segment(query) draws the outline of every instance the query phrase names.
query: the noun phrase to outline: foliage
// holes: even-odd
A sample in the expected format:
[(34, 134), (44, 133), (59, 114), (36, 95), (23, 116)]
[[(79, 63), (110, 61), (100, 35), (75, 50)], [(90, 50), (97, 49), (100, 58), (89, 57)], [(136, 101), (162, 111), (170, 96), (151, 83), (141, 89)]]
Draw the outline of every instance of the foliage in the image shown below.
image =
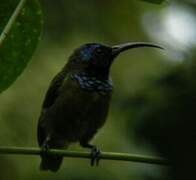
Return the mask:
[(165, 1), (167, 0), (142, 0), (144, 1), (156, 4), (160, 4), (164, 2)]
[[(1, 92), (9, 87), (23, 71), (30, 59), (40, 38), (41, 27), (42, 21), (42, 17), (40, 7), (37, 0), (27, 0), (24, 6), (21, 10), (16, 20), (11, 22), (11, 28), (10, 32), (4, 32), (6, 34), (6, 38), (4, 40), (0, 45), (0, 92)], [(0, 15), (1, 20), (0, 23), (0, 32), (3, 32), (6, 25), (10, 20), (19, 2), (18, 0), (2, 0), (0, 4), (0, 10), (1, 8)], [(5, 34), (1, 34), (2, 37)]]

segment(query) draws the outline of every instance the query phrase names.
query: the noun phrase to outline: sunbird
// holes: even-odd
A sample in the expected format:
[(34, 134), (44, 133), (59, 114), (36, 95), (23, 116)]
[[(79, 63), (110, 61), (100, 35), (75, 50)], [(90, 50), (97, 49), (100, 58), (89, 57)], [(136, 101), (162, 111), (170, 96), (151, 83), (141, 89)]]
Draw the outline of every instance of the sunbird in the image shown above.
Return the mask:
[(89, 143), (98, 130), (104, 125), (107, 116), (113, 89), (112, 81), (110, 77), (110, 69), (113, 62), (120, 53), (130, 49), (143, 47), (162, 48), (161, 46), (145, 42), (131, 42), (112, 46), (105, 45), (98, 43), (91, 43), (85, 44), (76, 49), (69, 58), (67, 63), (57, 75), (53, 79), (46, 94), (45, 99), (43, 103), (40, 117), (39, 117), (37, 134), (39, 146), (43, 149), (43, 153), (41, 153), (41, 159), (40, 169), (45, 170), (58, 171), (64, 157), (56, 155), (50, 155), (45, 152), (51, 148), (59, 149), (68, 148), (71, 143), (79, 142), (82, 147), (91, 149), (91, 165), (98, 162), (100, 154), (100, 150), (96, 146)]

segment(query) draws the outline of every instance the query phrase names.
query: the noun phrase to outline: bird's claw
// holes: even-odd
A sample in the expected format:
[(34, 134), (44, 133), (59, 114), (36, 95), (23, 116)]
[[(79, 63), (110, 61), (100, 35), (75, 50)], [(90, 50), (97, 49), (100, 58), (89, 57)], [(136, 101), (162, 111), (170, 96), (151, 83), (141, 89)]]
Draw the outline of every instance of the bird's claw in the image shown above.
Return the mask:
[(41, 148), (41, 154), (46, 154), (47, 153), (49, 149), (49, 145), (46, 143), (44, 143)]
[(91, 166), (94, 166), (95, 163), (97, 167), (98, 166), (100, 158), (101, 151), (95, 146), (91, 149)]

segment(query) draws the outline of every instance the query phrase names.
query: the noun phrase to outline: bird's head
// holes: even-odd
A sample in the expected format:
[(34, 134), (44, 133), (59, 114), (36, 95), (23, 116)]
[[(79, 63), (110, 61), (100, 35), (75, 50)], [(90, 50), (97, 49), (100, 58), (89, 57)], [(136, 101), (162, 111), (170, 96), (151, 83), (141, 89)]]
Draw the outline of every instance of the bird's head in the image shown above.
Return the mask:
[(137, 42), (133, 43), (126, 43), (118, 45), (112, 46), (103, 45), (98, 43), (91, 43), (85, 44), (80, 47), (74, 51), (74, 52), (69, 59), (68, 65), (69, 69), (70, 69), (77, 72), (84, 72), (90, 75), (100, 77), (108, 77), (110, 68), (112, 63), (114, 60), (120, 53), (130, 49), (144, 47), (150, 47), (163, 49), (163, 48), (157, 45), (151, 43), (141, 42)]

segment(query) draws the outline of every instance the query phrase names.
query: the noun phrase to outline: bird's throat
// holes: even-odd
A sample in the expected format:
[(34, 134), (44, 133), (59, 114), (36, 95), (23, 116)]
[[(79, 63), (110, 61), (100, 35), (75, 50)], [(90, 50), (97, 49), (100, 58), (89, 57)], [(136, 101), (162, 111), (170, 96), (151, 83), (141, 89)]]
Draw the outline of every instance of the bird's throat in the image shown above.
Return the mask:
[(113, 86), (112, 85), (112, 81), (109, 79), (104, 79), (106, 80), (100, 79), (96, 78), (98, 77), (92, 76), (87, 75), (89, 74), (83, 73), (76, 73), (71, 75), (71, 78), (79, 83), (80, 87), (85, 90), (95, 92), (105, 92), (112, 91)]

